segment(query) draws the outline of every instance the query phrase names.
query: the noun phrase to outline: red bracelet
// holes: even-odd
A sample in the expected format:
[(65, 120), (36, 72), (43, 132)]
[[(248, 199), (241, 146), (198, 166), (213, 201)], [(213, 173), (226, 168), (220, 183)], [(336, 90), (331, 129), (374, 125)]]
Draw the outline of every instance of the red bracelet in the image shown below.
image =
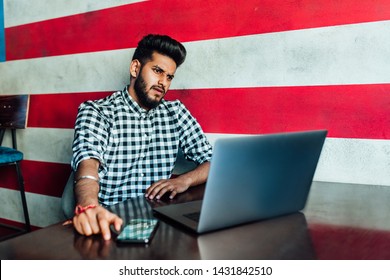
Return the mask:
[(80, 214), (85, 212), (86, 210), (91, 209), (97, 207), (96, 205), (92, 204), (84, 207), (80, 205), (77, 205), (74, 212), (77, 217)]

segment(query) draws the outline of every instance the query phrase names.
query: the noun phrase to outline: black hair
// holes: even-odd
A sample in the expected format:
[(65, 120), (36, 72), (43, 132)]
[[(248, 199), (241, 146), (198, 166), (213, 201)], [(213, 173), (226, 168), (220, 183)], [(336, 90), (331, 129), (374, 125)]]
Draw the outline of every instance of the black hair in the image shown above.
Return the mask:
[(152, 59), (152, 54), (155, 52), (169, 57), (175, 61), (177, 68), (184, 62), (186, 55), (186, 50), (184, 46), (179, 42), (166, 35), (149, 34), (142, 38), (139, 42), (133, 56), (133, 60), (136, 59), (140, 61), (143, 64)]

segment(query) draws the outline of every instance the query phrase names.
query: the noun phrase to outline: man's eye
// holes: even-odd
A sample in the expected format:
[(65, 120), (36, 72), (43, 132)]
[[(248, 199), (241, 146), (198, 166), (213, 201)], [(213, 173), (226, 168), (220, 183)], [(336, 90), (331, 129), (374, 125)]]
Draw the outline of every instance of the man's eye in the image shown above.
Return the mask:
[(154, 68), (154, 72), (159, 74), (164, 72), (161, 70), (163, 69), (156, 68)]

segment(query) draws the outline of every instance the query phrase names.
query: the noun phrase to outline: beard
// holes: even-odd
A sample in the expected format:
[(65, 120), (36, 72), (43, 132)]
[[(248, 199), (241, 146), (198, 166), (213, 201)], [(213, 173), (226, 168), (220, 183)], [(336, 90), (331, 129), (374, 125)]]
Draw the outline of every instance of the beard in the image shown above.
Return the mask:
[(145, 81), (142, 76), (141, 74), (136, 80), (134, 85), (134, 89), (136, 96), (137, 96), (141, 106), (142, 107), (148, 108), (149, 110), (157, 107), (161, 102), (162, 98), (158, 100), (152, 98), (148, 96), (148, 93), (146, 88), (147, 86)]

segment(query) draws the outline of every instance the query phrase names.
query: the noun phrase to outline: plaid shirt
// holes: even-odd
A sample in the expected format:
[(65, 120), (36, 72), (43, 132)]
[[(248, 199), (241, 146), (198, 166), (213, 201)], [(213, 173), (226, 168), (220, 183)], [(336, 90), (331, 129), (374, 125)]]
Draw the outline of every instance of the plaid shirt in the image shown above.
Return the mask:
[(87, 101), (80, 105), (75, 127), (75, 138), (73, 144), (72, 167), (75, 171), (82, 160), (94, 158), (100, 161), (99, 177), (100, 181), (99, 202), (105, 205), (111, 205), (132, 197), (138, 196), (144, 193), (146, 188), (158, 180), (170, 178), (174, 167), (179, 149), (181, 149), (186, 158), (199, 164), (211, 160), (212, 149), (199, 124), (180, 101), (169, 102), (164, 100), (155, 108), (149, 111), (143, 110), (131, 97), (126, 89), (116, 92), (106, 98), (94, 101)]

